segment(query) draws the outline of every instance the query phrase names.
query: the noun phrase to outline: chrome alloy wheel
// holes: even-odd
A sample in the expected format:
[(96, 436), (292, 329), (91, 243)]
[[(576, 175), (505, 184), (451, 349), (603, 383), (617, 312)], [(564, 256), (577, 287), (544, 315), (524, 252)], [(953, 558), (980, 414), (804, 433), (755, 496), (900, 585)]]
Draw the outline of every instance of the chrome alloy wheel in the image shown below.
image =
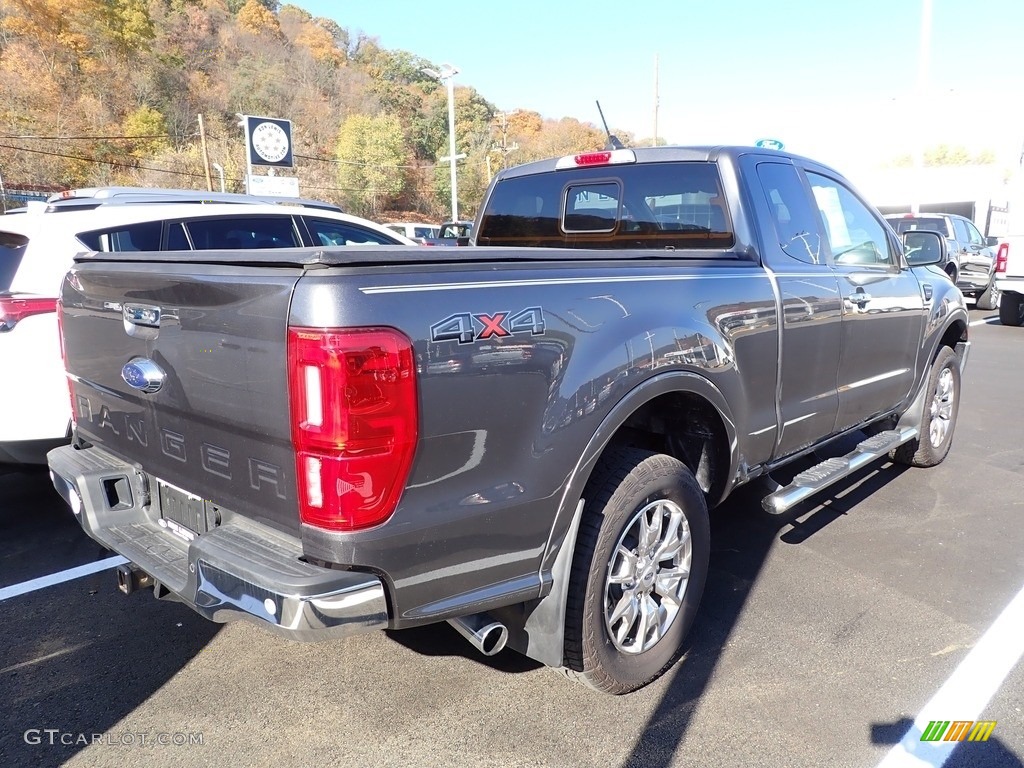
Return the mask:
[(948, 367), (942, 370), (938, 378), (930, 407), (929, 437), (931, 445), (937, 448), (946, 440), (951, 428), (951, 420), (956, 397), (955, 384), (952, 372)]
[(668, 632), (679, 611), (689, 581), (692, 553), (689, 524), (681, 507), (669, 499), (660, 499), (644, 505), (625, 527), (614, 550), (608, 567), (605, 588), (605, 624), (614, 646), (623, 653), (638, 654), (650, 649)]

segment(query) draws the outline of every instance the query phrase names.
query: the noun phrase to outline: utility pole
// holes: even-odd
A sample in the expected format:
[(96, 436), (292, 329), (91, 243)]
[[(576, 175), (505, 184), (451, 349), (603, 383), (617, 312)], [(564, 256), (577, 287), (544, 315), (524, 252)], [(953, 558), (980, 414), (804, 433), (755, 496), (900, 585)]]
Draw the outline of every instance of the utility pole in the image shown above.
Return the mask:
[(449, 139), (449, 157), (438, 158), (443, 162), (450, 161), (451, 208), (452, 214), (452, 221), (458, 221), (457, 182), (456, 161), (467, 156), (464, 154), (456, 155), (454, 103), (454, 76), (459, 73), (458, 69), (450, 64), (442, 64), (440, 71), (429, 68), (422, 68), (423, 73), (447, 84)]
[(657, 52), (654, 56), (654, 94), (653, 117), (653, 133), (652, 146), (658, 146), (658, 122), (659, 100), (659, 60)]
[(198, 123), (201, 142), (201, 147), (203, 155), (204, 167), (207, 186), (207, 191), (213, 191), (209, 156), (207, 146), (203, 116), (200, 112), (198, 115)]
[[(501, 153), (502, 157), (502, 168), (507, 167), (507, 154), (518, 149), (518, 145), (515, 141), (509, 146), (507, 137), (508, 126), (507, 124), (508, 112), (499, 113), (501, 120), (501, 142), (492, 144), (492, 149)], [(491, 174), (490, 172), (489, 157), (488, 159), (488, 174), (489, 182)]]
[(923, 182), (924, 155), (926, 102), (926, 93), (928, 88), (932, 18), (932, 0), (922, 0), (922, 13), (920, 30), (917, 87), (915, 112), (919, 128), (916, 133), (913, 155), (915, 172), (914, 189), (910, 211), (915, 214), (919, 213)]

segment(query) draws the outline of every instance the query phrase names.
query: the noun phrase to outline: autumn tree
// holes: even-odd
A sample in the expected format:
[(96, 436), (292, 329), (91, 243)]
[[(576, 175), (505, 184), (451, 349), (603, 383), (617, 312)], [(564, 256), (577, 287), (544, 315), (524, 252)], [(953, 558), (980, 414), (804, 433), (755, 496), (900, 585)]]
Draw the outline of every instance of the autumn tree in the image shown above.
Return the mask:
[(342, 124), (337, 143), (336, 156), (338, 163), (338, 183), (356, 210), (367, 215), (388, 207), (404, 190), (404, 167), (408, 165), (409, 155), (399, 119), (392, 115), (352, 115)]
[(275, 13), (259, 0), (248, 0), (238, 12), (237, 19), (239, 26), (243, 29), (256, 35), (266, 35), (279, 38), (282, 34), (280, 24)]

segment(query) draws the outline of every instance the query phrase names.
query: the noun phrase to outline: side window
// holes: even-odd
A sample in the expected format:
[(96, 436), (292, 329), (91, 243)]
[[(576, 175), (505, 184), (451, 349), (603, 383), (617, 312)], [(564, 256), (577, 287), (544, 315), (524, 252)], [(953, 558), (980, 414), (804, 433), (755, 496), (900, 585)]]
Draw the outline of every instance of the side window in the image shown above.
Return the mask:
[(965, 222), (968, 233), (970, 243), (974, 245), (984, 245), (984, 239), (977, 228), (970, 221)]
[(385, 235), (350, 223), (317, 218), (305, 217), (305, 221), (314, 242), (321, 245), (329, 246), (382, 245), (398, 244), (398, 240), (394, 240)]
[(893, 266), (896, 262), (885, 228), (866, 205), (847, 187), (831, 178), (808, 172), (807, 176), (823, 222), (836, 265)]
[(191, 250), (184, 227), (183, 223), (176, 222), (168, 225), (168, 231), (167, 250), (174, 251), (180, 251)]
[(296, 247), (300, 244), (290, 215), (280, 216), (221, 217), (213, 219), (190, 221), (185, 224), (192, 242), (196, 250), (270, 249)]
[(88, 247), (93, 250), (103, 252), (153, 251), (160, 251), (162, 221), (138, 223), (118, 228), (77, 234), (77, 238)]
[(966, 245), (970, 240), (970, 236), (964, 220), (958, 218), (950, 217), (952, 222), (956, 240), (962, 245)]
[(781, 248), (789, 256), (805, 263), (820, 264), (824, 262), (817, 218), (796, 167), (779, 163), (762, 163), (757, 166), (757, 173), (772, 214), (772, 221)]

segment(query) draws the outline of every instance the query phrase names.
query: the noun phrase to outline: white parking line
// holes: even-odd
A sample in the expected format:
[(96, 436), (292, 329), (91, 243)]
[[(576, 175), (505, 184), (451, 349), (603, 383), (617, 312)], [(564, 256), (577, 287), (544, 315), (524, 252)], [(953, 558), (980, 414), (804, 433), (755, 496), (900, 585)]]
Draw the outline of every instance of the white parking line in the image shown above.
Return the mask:
[[(884, 758), (877, 768), (938, 768), (943, 765), (960, 742), (956, 741), (921, 741), (924, 730), (931, 721), (975, 721), (998, 690), (1024, 653), (1024, 588), (1022, 588), (934, 696), (925, 704), (908, 733)], [(969, 751), (975, 744), (967, 741), (961, 748)], [(998, 721), (998, 713), (993, 713), (993, 719)]]
[(65, 648), (60, 650), (37, 658), (22, 662), (0, 669), (0, 675), (32, 666), (36, 664), (66, 655), (86, 648), (90, 645), (87, 643)]
[(6, 587), (0, 588), (0, 602), (15, 597), (51, 586), (95, 573), (127, 563), (127, 559), (121, 556), (115, 556), (98, 561), (20, 583)]
[(999, 318), (995, 316), (976, 320), (970, 322), (968, 326), (974, 326), (982, 324), (994, 324), (999, 322)]

